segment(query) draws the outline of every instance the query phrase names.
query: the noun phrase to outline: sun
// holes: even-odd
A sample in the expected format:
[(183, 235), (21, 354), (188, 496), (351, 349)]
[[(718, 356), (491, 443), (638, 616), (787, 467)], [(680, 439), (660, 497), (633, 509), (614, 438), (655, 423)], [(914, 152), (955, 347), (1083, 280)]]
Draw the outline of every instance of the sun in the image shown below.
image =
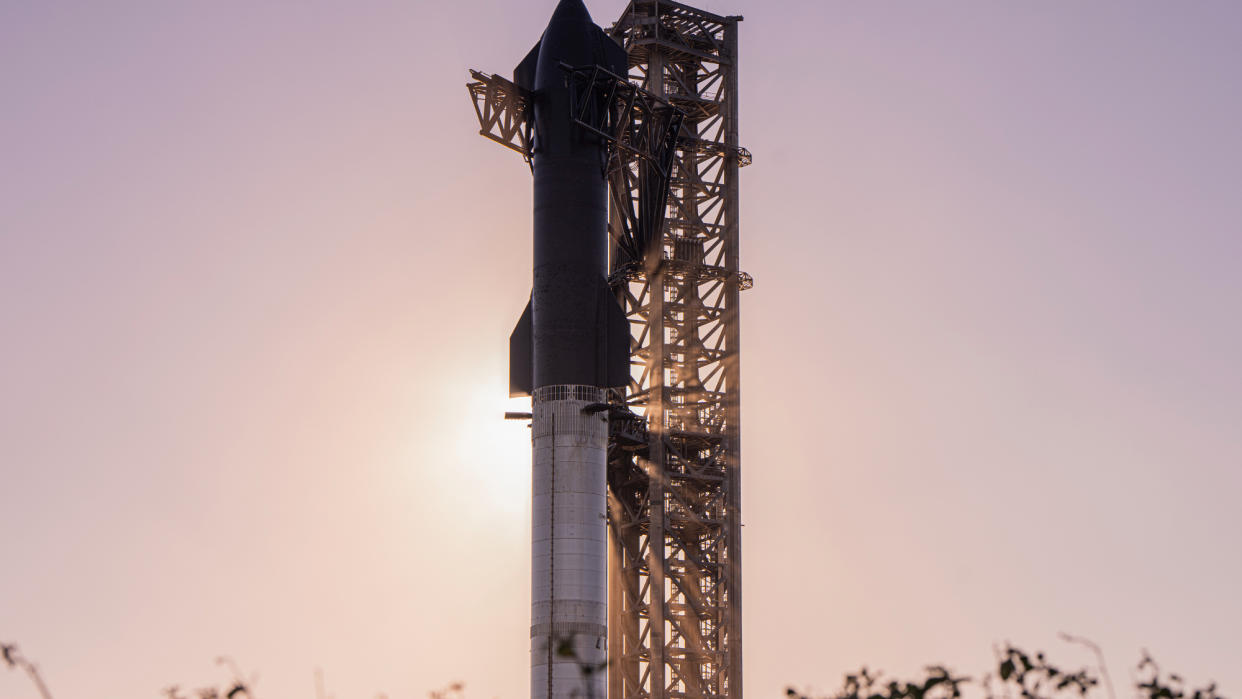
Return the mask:
[(510, 399), (506, 397), (504, 380), (483, 382), (473, 385), (466, 391), (458, 408), (462, 419), (454, 437), (454, 457), (452, 461), (462, 478), (468, 480), (469, 489), (500, 515), (513, 515), (528, 511), (531, 485), (531, 449), (530, 432), (527, 420), (505, 420), (506, 411), (526, 413), (530, 411), (530, 398)]

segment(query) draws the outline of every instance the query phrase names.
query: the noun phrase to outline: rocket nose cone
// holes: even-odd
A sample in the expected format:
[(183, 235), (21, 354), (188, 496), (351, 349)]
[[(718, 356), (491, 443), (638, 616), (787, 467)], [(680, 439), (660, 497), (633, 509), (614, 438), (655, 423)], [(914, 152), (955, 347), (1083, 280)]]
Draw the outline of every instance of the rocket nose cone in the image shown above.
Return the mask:
[(561, 62), (576, 66), (587, 66), (600, 63), (598, 56), (600, 46), (599, 37), (602, 33), (592, 20), (582, 0), (560, 0), (545, 30), (540, 43), (535, 83), (537, 91), (564, 84), (564, 73), (557, 67)]
[(582, 21), (593, 24), (590, 14), (583, 1), (584, 0), (560, 0), (552, 16), (551, 21), (561, 21), (565, 20)]

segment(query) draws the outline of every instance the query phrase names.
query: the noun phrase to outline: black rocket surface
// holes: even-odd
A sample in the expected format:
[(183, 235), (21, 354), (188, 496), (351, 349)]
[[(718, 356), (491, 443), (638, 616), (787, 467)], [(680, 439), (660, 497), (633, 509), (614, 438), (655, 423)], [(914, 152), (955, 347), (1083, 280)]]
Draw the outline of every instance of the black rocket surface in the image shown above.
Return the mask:
[(534, 123), (533, 156), (533, 283), (530, 301), (510, 338), (510, 395), (526, 395), (543, 386), (575, 385), (605, 388), (627, 385), (629, 379), (629, 326), (606, 280), (608, 258), (606, 157), (608, 149), (604, 140), (573, 123), (568, 72), (563, 67), (600, 66), (619, 76), (628, 71), (627, 52), (594, 24), (582, 0), (561, 0), (540, 40), (514, 70), (514, 82), (531, 93)]

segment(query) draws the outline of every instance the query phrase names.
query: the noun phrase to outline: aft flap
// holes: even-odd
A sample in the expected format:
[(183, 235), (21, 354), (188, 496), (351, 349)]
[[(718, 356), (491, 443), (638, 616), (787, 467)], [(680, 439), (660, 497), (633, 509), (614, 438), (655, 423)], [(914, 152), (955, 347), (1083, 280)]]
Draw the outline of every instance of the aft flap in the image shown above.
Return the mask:
[(631, 380), (630, 371), (630, 324), (621, 305), (605, 284), (602, 290), (602, 304), (605, 310), (603, 327), (606, 377), (602, 377), (604, 386), (611, 388), (622, 388), (628, 386)]
[(509, 391), (510, 397), (514, 397), (531, 395), (533, 387), (533, 366), (531, 305), (529, 301), (510, 337), (509, 346), (510, 369), (509, 374)]
[(629, 68), (627, 51), (596, 25), (595, 31), (598, 44), (597, 57), (597, 63), (619, 76), (626, 77)]
[(528, 91), (533, 91), (535, 88), (535, 76), (539, 53), (541, 46), (541, 40), (534, 45), (534, 46), (522, 61), (515, 68), (513, 74), (513, 82)]

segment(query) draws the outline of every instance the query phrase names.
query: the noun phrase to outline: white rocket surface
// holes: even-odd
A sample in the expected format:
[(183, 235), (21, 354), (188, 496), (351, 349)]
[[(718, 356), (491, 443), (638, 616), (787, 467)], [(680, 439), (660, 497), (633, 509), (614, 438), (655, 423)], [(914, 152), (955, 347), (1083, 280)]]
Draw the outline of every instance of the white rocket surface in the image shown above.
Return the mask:
[(605, 401), (605, 390), (597, 387), (560, 385), (535, 389), (533, 397), (533, 477), (531, 697), (537, 699), (605, 699), (607, 591), (606, 488), (607, 411), (584, 412), (585, 407)]

